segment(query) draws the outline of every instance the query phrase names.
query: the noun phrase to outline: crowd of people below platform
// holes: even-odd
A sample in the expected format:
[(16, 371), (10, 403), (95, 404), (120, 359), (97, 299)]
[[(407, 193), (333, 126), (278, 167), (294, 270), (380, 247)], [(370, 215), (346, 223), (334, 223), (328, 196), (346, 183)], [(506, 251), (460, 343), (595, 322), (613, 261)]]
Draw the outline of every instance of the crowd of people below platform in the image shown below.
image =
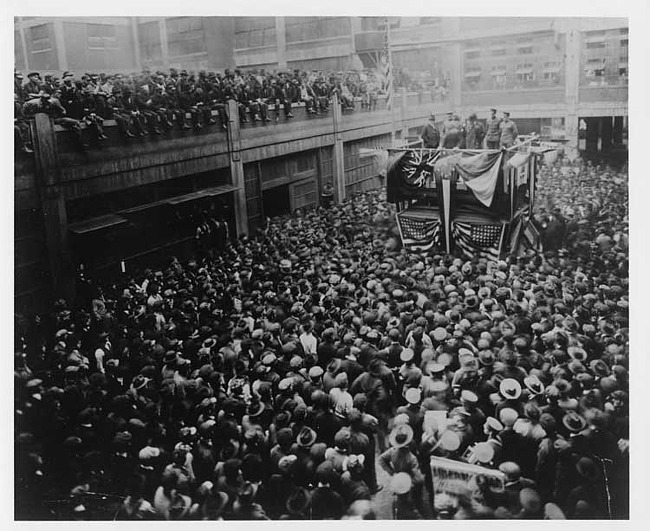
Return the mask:
[[(261, 70), (246, 72), (236, 69), (219, 73), (202, 70), (197, 73), (174, 69), (152, 71), (146, 68), (139, 74), (85, 73), (79, 77), (73, 72), (65, 71), (60, 78), (48, 73), (30, 72), (25, 83), (23, 73), (15, 71), (14, 88), (15, 143), (17, 151), (32, 152), (28, 122), (29, 118), (40, 111), (53, 117), (55, 123), (73, 131), (81, 147), (86, 148), (91, 144), (98, 145), (107, 138), (103, 126), (105, 119), (115, 119), (121, 138), (128, 139), (150, 135), (163, 135), (175, 128), (182, 130), (197, 130), (216, 125), (226, 130), (228, 126), (227, 101), (237, 101), (240, 123), (279, 121), (282, 115), (286, 120), (293, 118), (292, 107), (302, 102), (310, 115), (328, 113), (333, 95), (337, 94), (343, 110), (354, 110), (358, 104), (365, 110), (376, 110), (379, 95), (385, 93), (386, 83), (375, 70), (329, 72), (296, 70), (278, 73)], [(406, 73), (397, 70), (393, 87), (416, 87)]]
[[(396, 518), (491, 518), (548, 519), (625, 518), (628, 514), (629, 433), (628, 200), (626, 171), (562, 160), (540, 170), (537, 216), (561, 216), (565, 226), (557, 250), (507, 257), (497, 262), (451, 255), (409, 253), (398, 244), (393, 209), (377, 190), (336, 205), (273, 220), (251, 237), (234, 238), (223, 250), (183, 264), (174, 258), (164, 267), (130, 275), (111, 285), (95, 285), (93, 296), (76, 304), (59, 300), (50, 313), (15, 318), (15, 437), (17, 518), (232, 520), (376, 518), (392, 502)], [(452, 493), (433, 492), (431, 456), (480, 465), (484, 471)], [(93, 504), (99, 496), (114, 502), (110, 514)], [(488, 479), (501, 473), (501, 489)], [(56, 507), (51, 500), (69, 500)]]

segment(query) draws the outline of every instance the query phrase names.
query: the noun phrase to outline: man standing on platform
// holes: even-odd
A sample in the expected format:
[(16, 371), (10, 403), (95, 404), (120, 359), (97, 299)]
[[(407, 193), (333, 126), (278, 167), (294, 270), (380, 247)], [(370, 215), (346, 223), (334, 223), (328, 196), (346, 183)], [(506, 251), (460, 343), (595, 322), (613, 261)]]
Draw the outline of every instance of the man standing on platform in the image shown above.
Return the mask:
[(483, 139), (485, 135), (485, 130), (482, 123), (478, 121), (476, 113), (472, 113), (468, 118), (466, 126), (466, 149), (481, 149), (483, 143)]
[(460, 147), (463, 139), (462, 130), (462, 125), (458, 116), (451, 111), (447, 112), (447, 120), (443, 123), (441, 144), (443, 148), (449, 148), (451, 149)]
[(421, 134), (421, 138), (423, 142), (423, 148), (430, 148), (434, 149), (439, 147), (440, 143), (440, 133), (436, 125), (435, 120), (435, 114), (431, 112), (428, 123), (425, 125)]
[(516, 125), (510, 118), (510, 113), (503, 111), (503, 118), (499, 126), (500, 134), (500, 146), (503, 147), (508, 148), (514, 145), (517, 141), (518, 135), (518, 131)]
[(499, 125), (500, 127), (501, 120), (496, 116), (497, 110), (494, 108), (490, 108), (491, 116), (487, 120), (486, 124), (485, 147), (488, 149), (499, 149), (499, 143), (501, 134)]

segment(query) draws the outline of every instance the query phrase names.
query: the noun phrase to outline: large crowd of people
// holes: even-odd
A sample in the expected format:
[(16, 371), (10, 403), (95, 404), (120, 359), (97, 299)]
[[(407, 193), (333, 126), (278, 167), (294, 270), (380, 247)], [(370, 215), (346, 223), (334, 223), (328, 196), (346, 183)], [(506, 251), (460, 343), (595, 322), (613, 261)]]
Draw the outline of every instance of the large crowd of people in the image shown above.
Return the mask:
[[(537, 201), (540, 224), (560, 223), (562, 233), (556, 250), (507, 257), (496, 263), (454, 255), (412, 254), (400, 247), (392, 209), (379, 191), (365, 193), (341, 204), (272, 220), (253, 236), (236, 238), (222, 252), (182, 264), (174, 258), (164, 267), (125, 277), (119, 284), (99, 286), (84, 305), (59, 300), (49, 315), (16, 317), (15, 376), (16, 518), (230, 520), (374, 518), (387, 512), (398, 518), (485, 518), (550, 519), (625, 518), (628, 513), (628, 224), (627, 171), (562, 160), (541, 170)], [(480, 465), (484, 470), (454, 495), (432, 489), (431, 455)], [(495, 489), (489, 471), (501, 471), (504, 485)]]
[[(241, 124), (293, 118), (292, 105), (303, 102), (309, 115), (328, 112), (333, 94), (337, 94), (344, 109), (353, 110), (359, 104), (363, 109), (372, 110), (376, 108), (379, 94), (385, 91), (380, 75), (373, 69), (333, 72), (294, 70), (283, 72), (226, 70), (222, 73), (202, 70), (197, 73), (174, 69), (152, 71), (146, 67), (140, 74), (85, 73), (79, 76), (68, 70), (60, 78), (48, 73), (30, 72), (25, 83), (23, 72), (14, 72), (14, 110), (16, 147), (31, 153), (27, 120), (37, 112), (47, 112), (57, 123), (75, 132), (81, 146), (88, 147), (91, 142), (99, 145), (107, 138), (103, 126), (104, 120), (115, 119), (122, 138), (127, 139), (148, 135), (163, 135), (174, 128), (199, 130), (214, 125), (227, 129), (227, 100), (236, 100)], [(406, 74), (402, 73), (395, 78), (395, 86), (408, 86), (412, 84)]]

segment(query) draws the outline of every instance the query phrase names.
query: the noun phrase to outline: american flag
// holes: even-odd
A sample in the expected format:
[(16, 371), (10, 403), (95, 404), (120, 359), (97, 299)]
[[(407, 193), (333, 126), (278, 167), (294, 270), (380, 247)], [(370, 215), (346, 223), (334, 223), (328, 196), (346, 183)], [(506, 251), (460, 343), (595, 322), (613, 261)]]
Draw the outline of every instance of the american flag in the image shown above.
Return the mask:
[(380, 60), (381, 64), (381, 71), (383, 78), (384, 91), (387, 93), (387, 101), (386, 105), (388, 110), (390, 110), (393, 104), (393, 76), (389, 50), (390, 28), (390, 21), (387, 17), (386, 22), (386, 27), (384, 37), (384, 46), (381, 52)]
[(441, 228), (442, 225), (439, 219), (435, 219), (427, 218), (412, 212), (404, 211), (397, 215), (398, 226), (401, 234), (404, 247), (412, 251), (426, 251), (436, 247), (440, 246)]
[(524, 229), (523, 235), (529, 246), (533, 249), (538, 251), (542, 251), (541, 239), (540, 235), (537, 229), (532, 222), (533, 221), (528, 221)]
[(452, 224), (451, 232), (453, 239), (460, 249), (469, 257), (479, 256), (496, 261), (500, 259), (500, 251), (505, 225), (501, 224), (478, 224), (455, 221)]

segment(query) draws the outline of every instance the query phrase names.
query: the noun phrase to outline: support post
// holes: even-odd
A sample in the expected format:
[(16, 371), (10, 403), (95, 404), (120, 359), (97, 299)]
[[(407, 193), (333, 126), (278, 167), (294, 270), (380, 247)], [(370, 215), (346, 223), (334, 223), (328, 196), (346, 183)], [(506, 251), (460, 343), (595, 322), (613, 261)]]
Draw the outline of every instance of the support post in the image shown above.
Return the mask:
[(287, 68), (286, 49), (286, 36), (285, 17), (275, 17), (276, 41), (276, 49), (278, 68), (282, 69)]
[(565, 117), (565, 133), (568, 141), (567, 146), (574, 149), (578, 149), (578, 142), (579, 120), (577, 109), (579, 96), (579, 80), (581, 48), (580, 37), (580, 33), (574, 29), (566, 32), (565, 94), (567, 113)]
[(243, 164), (241, 156), (241, 133), (238, 110), (236, 101), (232, 100), (228, 100), (228, 114), (229, 118), (228, 133), (227, 132), (229, 153), (231, 182), (236, 188), (234, 192), (234, 199), (235, 219), (237, 235), (248, 235), (248, 216)]
[(63, 18), (56, 18), (54, 21), (52, 26), (53, 30), (56, 49), (56, 53), (58, 65), (58, 70), (63, 71), (68, 70), (68, 66), (65, 39), (65, 33), (63, 25)]
[(33, 138), (36, 167), (36, 178), (44, 224), (45, 237), (54, 295), (58, 298), (63, 298), (72, 303), (75, 297), (75, 278), (68, 238), (68, 228), (65, 197), (61, 183), (61, 169), (56, 142), (56, 138), (53, 124), (49, 116), (43, 112), (35, 115), (33, 130)]
[(333, 124), (334, 136), (333, 163), (333, 178), (337, 204), (343, 202), (346, 196), (345, 179), (344, 154), (343, 142), (340, 128), (340, 124), (342, 117), (341, 107), (338, 94), (334, 94), (332, 98)]

